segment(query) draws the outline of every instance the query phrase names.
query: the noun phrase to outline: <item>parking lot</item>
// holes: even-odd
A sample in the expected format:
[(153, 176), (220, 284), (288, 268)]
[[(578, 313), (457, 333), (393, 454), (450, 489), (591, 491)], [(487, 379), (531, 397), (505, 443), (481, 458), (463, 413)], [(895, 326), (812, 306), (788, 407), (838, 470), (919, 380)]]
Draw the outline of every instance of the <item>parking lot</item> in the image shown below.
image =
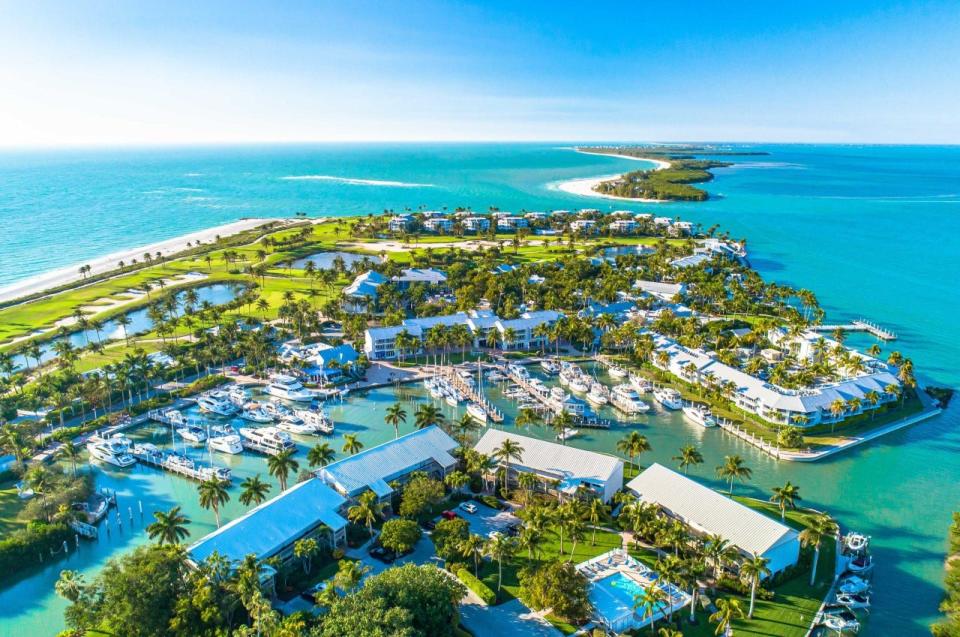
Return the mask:
[(519, 524), (520, 520), (509, 511), (498, 511), (479, 502), (471, 501), (477, 508), (476, 513), (470, 513), (459, 507), (455, 510), (458, 516), (469, 522), (471, 532), (485, 538), (494, 532), (503, 532), (508, 526)]

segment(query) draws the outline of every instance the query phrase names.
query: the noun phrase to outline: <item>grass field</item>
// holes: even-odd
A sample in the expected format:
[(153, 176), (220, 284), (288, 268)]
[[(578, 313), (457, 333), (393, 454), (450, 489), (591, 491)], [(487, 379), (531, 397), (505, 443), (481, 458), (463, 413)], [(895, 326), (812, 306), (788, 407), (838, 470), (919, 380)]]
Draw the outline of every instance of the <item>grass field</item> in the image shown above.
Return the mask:
[(18, 497), (18, 493), (16, 488), (12, 482), (0, 485), (0, 538), (5, 537), (12, 533), (25, 527), (25, 523), (17, 518), (18, 515), (23, 508), (23, 501)]

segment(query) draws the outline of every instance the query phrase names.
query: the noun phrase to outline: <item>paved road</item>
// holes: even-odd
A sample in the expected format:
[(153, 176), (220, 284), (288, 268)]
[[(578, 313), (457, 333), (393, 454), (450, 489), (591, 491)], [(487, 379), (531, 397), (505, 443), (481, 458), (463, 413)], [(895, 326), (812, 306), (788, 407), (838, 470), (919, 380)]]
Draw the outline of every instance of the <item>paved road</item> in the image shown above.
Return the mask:
[(494, 636), (561, 637), (562, 633), (544, 620), (536, 616), (517, 599), (497, 606), (483, 606), (467, 598), (461, 605), (462, 624), (468, 628), (473, 634), (481, 637)]

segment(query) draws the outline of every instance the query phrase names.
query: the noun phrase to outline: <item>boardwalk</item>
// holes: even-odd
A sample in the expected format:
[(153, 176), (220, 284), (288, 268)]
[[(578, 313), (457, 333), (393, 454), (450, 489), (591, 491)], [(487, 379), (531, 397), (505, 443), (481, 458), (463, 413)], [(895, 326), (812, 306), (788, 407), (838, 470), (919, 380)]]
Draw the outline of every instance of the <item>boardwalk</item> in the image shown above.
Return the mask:
[(438, 367), (438, 372), (450, 382), (452, 386), (464, 394), (470, 400), (482, 406), (487, 412), (488, 416), (493, 422), (498, 423), (503, 422), (504, 418), (503, 414), (483, 395), (481, 390), (469, 385), (451, 368)]
[(857, 319), (848, 324), (819, 325), (812, 328), (814, 331), (823, 332), (832, 332), (838, 329), (849, 332), (866, 332), (882, 340), (888, 341), (897, 339), (896, 333), (864, 319)]
[[(511, 372), (508, 374), (510, 380), (518, 385), (539, 402), (548, 410), (554, 414), (558, 414), (566, 410), (561, 401), (556, 400), (548, 393), (542, 393), (527, 380), (515, 373)], [(596, 417), (588, 417), (571, 413), (571, 415), (578, 426), (589, 428), (604, 429), (610, 429), (610, 422), (606, 420)]]

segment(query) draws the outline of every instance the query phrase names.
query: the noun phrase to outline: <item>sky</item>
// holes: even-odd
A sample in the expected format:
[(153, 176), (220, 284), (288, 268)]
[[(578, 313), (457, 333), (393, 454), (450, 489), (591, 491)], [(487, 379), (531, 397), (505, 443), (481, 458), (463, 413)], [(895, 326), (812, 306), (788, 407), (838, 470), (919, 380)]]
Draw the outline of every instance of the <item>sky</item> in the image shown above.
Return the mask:
[(0, 0), (0, 146), (8, 147), (322, 141), (735, 141), (881, 143), (960, 143), (960, 2), (680, 2), (457, 2), (441, 1), (185, 2)]

